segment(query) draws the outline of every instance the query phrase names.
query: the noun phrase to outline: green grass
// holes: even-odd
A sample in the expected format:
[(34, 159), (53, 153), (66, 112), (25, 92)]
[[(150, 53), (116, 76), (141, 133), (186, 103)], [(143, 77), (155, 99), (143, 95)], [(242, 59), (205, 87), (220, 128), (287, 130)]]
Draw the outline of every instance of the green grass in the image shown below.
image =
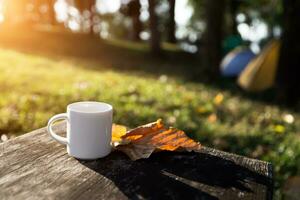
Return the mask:
[[(75, 61), (66, 57), (55, 57), (39, 55), (32, 53), (24, 53), (1, 48), (0, 54), (0, 135), (5, 134), (11, 137), (28, 132), (46, 125), (48, 119), (55, 114), (65, 112), (66, 105), (72, 102), (87, 100), (110, 102), (114, 107), (114, 122), (133, 127), (161, 118), (168, 124), (183, 130), (192, 137), (205, 145), (239, 154), (272, 162), (274, 167), (276, 180), (275, 185), (277, 189), (275, 194), (279, 195), (283, 183), (289, 176), (300, 175), (300, 118), (299, 114), (278, 107), (255, 101), (240, 96), (228, 90), (222, 90), (205, 84), (188, 82), (174, 76), (151, 73), (121, 71), (107, 66), (105, 62), (83, 62)], [(288, 113), (294, 117), (293, 123), (289, 123), (284, 118)], [(157, 62), (155, 67), (161, 68), (165, 65)], [(138, 63), (148, 65), (150, 61), (145, 60)]]

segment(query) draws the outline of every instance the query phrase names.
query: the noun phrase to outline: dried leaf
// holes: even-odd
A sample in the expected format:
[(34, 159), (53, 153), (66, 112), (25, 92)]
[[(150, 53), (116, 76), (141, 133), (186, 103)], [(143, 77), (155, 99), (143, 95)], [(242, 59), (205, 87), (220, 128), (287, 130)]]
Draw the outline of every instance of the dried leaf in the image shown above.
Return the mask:
[(116, 149), (121, 151), (125, 153), (133, 160), (137, 160), (143, 158), (148, 158), (153, 152), (164, 151), (162, 150), (171, 151), (191, 151), (200, 149), (201, 147), (200, 143), (196, 142), (192, 139), (188, 138), (184, 132), (175, 128), (166, 128), (162, 122), (162, 120), (158, 120), (155, 122), (151, 123), (141, 126), (129, 131), (120, 138), (126, 143), (120, 143), (120, 145), (117, 145)]
[(222, 93), (218, 93), (215, 97), (214, 100), (214, 104), (219, 105), (223, 102), (224, 97)]
[(121, 125), (113, 124), (112, 129), (112, 146), (114, 146), (114, 147), (122, 143), (125, 143), (125, 140), (122, 139), (122, 135), (123, 136), (126, 134), (127, 130), (127, 128), (126, 127)]
[(209, 115), (207, 119), (210, 123), (215, 123), (217, 120), (217, 115), (213, 113), (214, 114)]

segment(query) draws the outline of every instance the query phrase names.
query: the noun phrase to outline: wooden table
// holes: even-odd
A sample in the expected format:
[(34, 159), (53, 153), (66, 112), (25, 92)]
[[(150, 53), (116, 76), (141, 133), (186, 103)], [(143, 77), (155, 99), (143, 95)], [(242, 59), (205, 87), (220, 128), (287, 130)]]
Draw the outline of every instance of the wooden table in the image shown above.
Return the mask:
[[(94, 161), (83, 161), (77, 160), (67, 155), (65, 146), (59, 144), (51, 139), (44, 128), (43, 128), (0, 144), (0, 199), (109, 199), (186, 199), (253, 199), (257, 200), (264, 199), (272, 199), (272, 167), (270, 163), (252, 159), (204, 147), (198, 153), (183, 153), (163, 152), (152, 155), (149, 159), (134, 161), (129, 160), (124, 154), (115, 151), (105, 158)], [(64, 132), (65, 126), (61, 124), (54, 127), (57, 131)]]

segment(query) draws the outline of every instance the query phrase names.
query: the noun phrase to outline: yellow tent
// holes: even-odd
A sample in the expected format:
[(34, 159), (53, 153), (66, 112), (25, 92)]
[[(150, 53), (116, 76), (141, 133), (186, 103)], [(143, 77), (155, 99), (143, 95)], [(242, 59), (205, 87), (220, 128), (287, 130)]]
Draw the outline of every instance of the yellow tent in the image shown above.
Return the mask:
[(238, 79), (238, 83), (240, 87), (241, 87), (247, 91), (261, 91), (269, 88), (273, 86), (275, 81), (278, 59), (279, 55), (280, 43), (278, 40), (272, 40), (262, 51), (259, 55), (248, 64), (244, 70), (240, 75)]

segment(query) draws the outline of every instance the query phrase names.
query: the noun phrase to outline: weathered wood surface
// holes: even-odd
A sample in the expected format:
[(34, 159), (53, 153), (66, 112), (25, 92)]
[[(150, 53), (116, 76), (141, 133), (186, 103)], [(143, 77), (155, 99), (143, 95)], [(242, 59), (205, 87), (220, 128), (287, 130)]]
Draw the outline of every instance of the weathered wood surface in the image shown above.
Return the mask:
[[(264, 199), (272, 199), (272, 169), (270, 163), (268, 163), (231, 154), (205, 147), (197, 153), (179, 153), (163, 152), (152, 155), (149, 159), (131, 161), (122, 153), (114, 152), (105, 158), (94, 161), (80, 161), (68, 156), (64, 146), (52, 140), (44, 128), (0, 144), (0, 199), (114, 199), (118, 200), (125, 199), (253, 199), (257, 200)], [(62, 132), (66, 128), (62, 124), (56, 126), (57, 131)]]

